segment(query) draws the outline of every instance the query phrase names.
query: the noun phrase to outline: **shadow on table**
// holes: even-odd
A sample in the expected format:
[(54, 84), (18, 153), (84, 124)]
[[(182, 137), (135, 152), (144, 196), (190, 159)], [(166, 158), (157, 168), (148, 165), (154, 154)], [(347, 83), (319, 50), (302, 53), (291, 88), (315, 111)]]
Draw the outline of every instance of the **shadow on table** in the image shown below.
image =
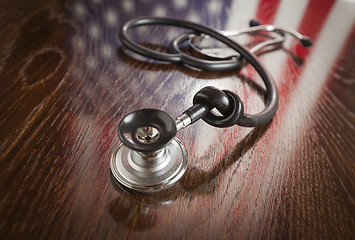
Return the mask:
[(150, 193), (141, 193), (133, 191), (122, 186), (118, 183), (111, 174), (111, 181), (120, 195), (109, 204), (109, 211), (113, 219), (118, 223), (128, 228), (139, 231), (155, 227), (156, 218), (155, 209), (172, 204), (179, 198), (183, 197), (188, 198), (194, 198), (200, 196), (213, 194), (216, 189), (216, 184), (218, 177), (222, 174), (232, 165), (236, 163), (239, 165), (241, 157), (253, 147), (260, 139), (269, 127), (270, 123), (264, 125), (255, 128), (245, 137), (223, 158), (209, 171), (204, 171), (194, 167), (188, 167), (184, 175), (180, 181), (172, 187), (166, 190)]

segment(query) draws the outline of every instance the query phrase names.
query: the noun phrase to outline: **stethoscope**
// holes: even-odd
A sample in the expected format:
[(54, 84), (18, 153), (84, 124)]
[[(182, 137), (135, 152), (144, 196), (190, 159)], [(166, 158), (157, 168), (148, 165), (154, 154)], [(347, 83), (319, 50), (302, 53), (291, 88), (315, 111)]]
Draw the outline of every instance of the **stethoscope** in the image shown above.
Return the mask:
[[(184, 20), (154, 17), (137, 18), (129, 21), (119, 30), (119, 37), (123, 45), (132, 51), (149, 58), (160, 61), (175, 63), (182, 63), (191, 67), (207, 71), (223, 71), (240, 68), (243, 61), (251, 64), (261, 77), (266, 87), (265, 109), (256, 114), (250, 114), (244, 113), (243, 101), (236, 94), (228, 90), (222, 90), (212, 87), (206, 87), (197, 92), (193, 99), (193, 106), (188, 109), (175, 119), (162, 110), (152, 109), (141, 109), (128, 114), (119, 122), (118, 133), (121, 143), (114, 152), (111, 159), (111, 170), (114, 177), (119, 183), (128, 188), (139, 191), (149, 192), (169, 188), (183, 176), (187, 166), (187, 153), (182, 143), (175, 137), (177, 132), (198, 120), (202, 118), (206, 122), (213, 126), (222, 128), (232, 126), (236, 124), (245, 127), (255, 127), (270, 122), (278, 109), (278, 93), (275, 83), (270, 75), (258, 60), (254, 53), (265, 47), (280, 44), (285, 40), (285, 34), (289, 34), (299, 39), (306, 48), (312, 45), (311, 39), (291, 29), (269, 25), (260, 25), (254, 21), (250, 22), (251, 28), (232, 31), (219, 31), (203, 25)], [(128, 30), (145, 25), (164, 25), (180, 27), (195, 31), (191, 33), (185, 33), (175, 38), (171, 43), (168, 52), (159, 52), (145, 47), (132, 41), (128, 36)], [(207, 36), (221, 42), (236, 51), (239, 55), (222, 58), (205, 55), (196, 45), (196, 39)], [(270, 39), (255, 46), (249, 50), (229, 37), (247, 33), (254, 33), (264, 31), (278, 33), (278, 37)], [(181, 45), (187, 42), (194, 52), (197, 52), (201, 57), (190, 55), (181, 50)], [(215, 114), (211, 109), (217, 109), (220, 114)]]

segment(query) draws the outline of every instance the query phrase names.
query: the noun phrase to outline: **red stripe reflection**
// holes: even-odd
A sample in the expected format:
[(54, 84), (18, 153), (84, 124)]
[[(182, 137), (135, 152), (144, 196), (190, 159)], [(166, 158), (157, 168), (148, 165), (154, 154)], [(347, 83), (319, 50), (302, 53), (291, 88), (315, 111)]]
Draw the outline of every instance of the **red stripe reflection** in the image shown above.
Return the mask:
[(277, 10), (280, 3), (280, 0), (260, 0), (256, 14), (256, 19), (260, 21), (261, 24), (272, 24), (274, 21)]
[[(310, 37), (311, 37), (314, 43), (316, 42), (319, 34), (323, 27), (335, 1), (333, 0), (328, 1), (318, 0), (311, 0), (308, 4), (306, 8), (305, 12), (299, 26), (297, 30), (301, 33)], [(288, 58), (284, 67), (282, 67), (284, 73), (280, 76), (282, 80), (283, 79), (287, 79), (287, 81), (278, 81), (282, 83), (278, 88), (279, 92), (281, 96), (285, 96), (289, 94), (291, 90), (295, 88), (295, 86), (293, 86), (299, 78), (304, 68), (307, 59), (314, 47), (306, 48), (300, 44), (298, 40), (294, 39), (292, 43), (291, 49), (293, 49), (292, 54), (301, 59), (305, 63), (301, 66), (297, 66), (293, 58)]]
[[(311, 0), (308, 4), (304, 15), (298, 28), (299, 32), (312, 38), (313, 42), (315, 42), (330, 11), (335, 1), (331, 0), (323, 1), (325, 0)], [(295, 46), (295, 53), (304, 60), (308, 56), (311, 48), (306, 48), (301, 45), (296, 39), (293, 43)]]

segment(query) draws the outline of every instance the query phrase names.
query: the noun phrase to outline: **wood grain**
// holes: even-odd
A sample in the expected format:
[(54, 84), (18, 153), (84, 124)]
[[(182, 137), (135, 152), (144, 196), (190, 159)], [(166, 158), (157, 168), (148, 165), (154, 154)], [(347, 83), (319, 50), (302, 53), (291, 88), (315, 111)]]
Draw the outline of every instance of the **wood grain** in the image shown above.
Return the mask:
[[(304, 1), (295, 6), (289, 1), (207, 1), (101, 1), (11, 1), (1, 0), (0, 5), (0, 150), (0, 239), (353, 239), (355, 235), (355, 70), (353, 66), (355, 58), (355, 4), (347, 1)], [(209, 85), (232, 90), (243, 99), (247, 112), (258, 112), (264, 107), (262, 82), (251, 67), (247, 66), (240, 71), (218, 72), (201, 72), (182, 65), (161, 63), (138, 56), (122, 46), (117, 35), (119, 27), (134, 16), (165, 16), (188, 19), (220, 29), (246, 26), (250, 18), (257, 16), (260, 20), (292, 27), (312, 37), (315, 41), (313, 47), (306, 51), (297, 41), (289, 39), (283, 48), (260, 55), (259, 59), (275, 78), (280, 94), (280, 107), (272, 122), (256, 128), (233, 127), (225, 129), (217, 129), (200, 121), (177, 134), (189, 153), (188, 168), (182, 179), (171, 189), (153, 194), (140, 194), (123, 189), (113, 178), (110, 172), (110, 157), (119, 142), (117, 135), (117, 125), (125, 114), (140, 108), (158, 108), (176, 117), (191, 105), (193, 96), (199, 89)], [(171, 39), (183, 30), (154, 27), (131, 34), (134, 39), (152, 48), (164, 50)], [(286, 17), (285, 12), (294, 12)]]

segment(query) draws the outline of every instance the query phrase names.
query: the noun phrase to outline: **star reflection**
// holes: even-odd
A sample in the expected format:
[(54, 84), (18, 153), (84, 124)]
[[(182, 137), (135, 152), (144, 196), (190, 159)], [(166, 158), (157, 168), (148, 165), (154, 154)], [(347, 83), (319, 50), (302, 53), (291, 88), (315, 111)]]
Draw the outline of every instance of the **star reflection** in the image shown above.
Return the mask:
[(97, 66), (97, 61), (94, 57), (90, 56), (86, 58), (86, 65), (90, 68), (96, 68)]
[(210, 14), (216, 14), (216, 15), (220, 13), (222, 8), (222, 2), (220, 1), (213, 0), (209, 2), (207, 6), (208, 10)]
[(73, 48), (77, 50), (81, 50), (80, 51), (84, 50), (86, 44), (85, 43), (85, 39), (84, 41), (83, 37), (79, 36), (74, 36), (72, 40)]
[(193, 22), (198, 22), (200, 21), (200, 17), (199, 14), (198, 14), (194, 11), (192, 10), (187, 14), (186, 19)]
[(114, 10), (110, 9), (106, 12), (105, 17), (105, 19), (106, 23), (110, 26), (115, 26), (118, 22), (118, 16), (116, 12)]
[(122, 3), (122, 7), (125, 12), (131, 13), (135, 10), (134, 6), (135, 7), (133, 3), (133, 1), (129, 0), (123, 0)]
[(182, 9), (187, 7), (188, 3), (188, 1), (186, 0), (174, 0), (174, 5), (176, 9)]
[(101, 53), (104, 58), (109, 58), (113, 55), (113, 51), (114, 52), (112, 47), (108, 44), (103, 44), (101, 47)]
[(161, 17), (166, 16), (167, 9), (164, 7), (160, 5), (158, 5), (153, 9), (152, 14), (154, 16), (159, 16)]
[(74, 9), (75, 13), (79, 16), (83, 16), (87, 13), (87, 9), (86, 8), (83, 4), (79, 3), (76, 3), (74, 7)]
[(88, 28), (88, 32), (89, 36), (93, 38), (94, 39), (98, 39), (100, 34), (100, 30), (99, 26), (95, 23), (91, 23)]

